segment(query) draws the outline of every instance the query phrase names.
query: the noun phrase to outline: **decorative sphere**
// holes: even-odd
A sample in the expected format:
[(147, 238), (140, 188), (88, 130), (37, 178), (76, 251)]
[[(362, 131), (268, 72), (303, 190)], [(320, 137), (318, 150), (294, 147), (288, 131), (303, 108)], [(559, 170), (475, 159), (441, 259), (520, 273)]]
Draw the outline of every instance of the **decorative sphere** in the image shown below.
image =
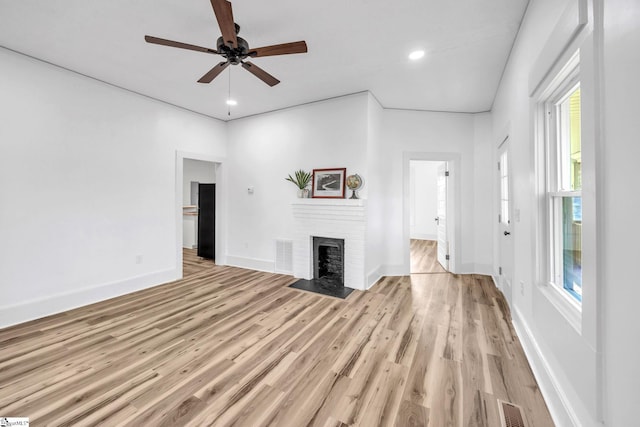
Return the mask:
[(357, 174), (351, 174), (353, 175), (349, 175), (346, 179), (346, 183), (347, 187), (351, 190), (357, 190), (361, 188), (363, 183), (362, 178)]

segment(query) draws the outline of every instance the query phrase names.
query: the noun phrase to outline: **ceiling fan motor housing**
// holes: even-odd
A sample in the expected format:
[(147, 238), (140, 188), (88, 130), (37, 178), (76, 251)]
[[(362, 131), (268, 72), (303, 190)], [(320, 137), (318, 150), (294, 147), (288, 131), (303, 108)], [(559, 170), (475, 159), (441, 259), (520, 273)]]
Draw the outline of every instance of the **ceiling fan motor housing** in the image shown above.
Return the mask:
[(231, 64), (236, 65), (240, 64), (242, 60), (248, 57), (249, 45), (247, 41), (241, 37), (237, 37), (237, 47), (232, 48), (226, 45), (222, 37), (219, 37), (216, 43), (218, 52), (230, 62)]

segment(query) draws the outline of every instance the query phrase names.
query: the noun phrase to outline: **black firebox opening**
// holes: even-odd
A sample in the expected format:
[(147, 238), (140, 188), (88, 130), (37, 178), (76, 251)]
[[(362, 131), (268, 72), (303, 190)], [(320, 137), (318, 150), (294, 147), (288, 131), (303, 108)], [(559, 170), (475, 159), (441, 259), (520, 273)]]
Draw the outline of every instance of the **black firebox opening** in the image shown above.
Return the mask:
[(321, 237), (313, 237), (313, 254), (314, 278), (320, 286), (332, 289), (344, 287), (344, 239), (337, 239)]
[(354, 289), (344, 286), (344, 239), (338, 239), (314, 236), (312, 246), (313, 280), (301, 279), (289, 286), (295, 288), (320, 293), (326, 295), (342, 298), (346, 298)]

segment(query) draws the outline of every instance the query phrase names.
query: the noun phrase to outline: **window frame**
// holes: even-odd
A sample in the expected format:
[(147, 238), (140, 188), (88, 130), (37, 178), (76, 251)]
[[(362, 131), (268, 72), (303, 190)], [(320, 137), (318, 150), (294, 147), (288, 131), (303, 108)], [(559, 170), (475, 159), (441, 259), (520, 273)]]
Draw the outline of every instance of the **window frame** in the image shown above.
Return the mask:
[(538, 186), (538, 236), (537, 249), (539, 264), (538, 282), (542, 292), (547, 298), (564, 316), (577, 331), (581, 334), (582, 314), (582, 301), (578, 301), (564, 286), (561, 275), (557, 276), (557, 269), (562, 270), (562, 239), (555, 236), (562, 235), (562, 231), (558, 232), (557, 227), (562, 227), (562, 220), (553, 220), (554, 215), (561, 219), (562, 199), (569, 197), (582, 196), (582, 190), (562, 190), (559, 152), (561, 149), (559, 139), (557, 105), (571, 94), (576, 87), (581, 87), (580, 62), (580, 54), (577, 50), (566, 63), (548, 83), (534, 102), (535, 117), (537, 162), (536, 170)]
[(546, 167), (548, 171), (546, 186), (548, 233), (549, 265), (547, 272), (547, 279), (550, 284), (567, 293), (576, 304), (577, 308), (581, 310), (581, 297), (577, 297), (577, 292), (564, 287), (563, 257), (562, 226), (563, 203), (565, 199), (578, 197), (582, 197), (582, 188), (576, 190), (570, 188), (567, 165), (563, 165), (566, 159), (570, 159), (571, 153), (566, 152), (567, 147), (565, 141), (569, 139), (567, 129), (569, 125), (565, 111), (561, 111), (561, 104), (568, 100), (574, 92), (580, 88), (580, 70), (579, 63), (574, 65), (563, 81), (554, 89), (549, 97), (544, 103), (546, 117), (547, 137), (545, 143), (546, 155)]

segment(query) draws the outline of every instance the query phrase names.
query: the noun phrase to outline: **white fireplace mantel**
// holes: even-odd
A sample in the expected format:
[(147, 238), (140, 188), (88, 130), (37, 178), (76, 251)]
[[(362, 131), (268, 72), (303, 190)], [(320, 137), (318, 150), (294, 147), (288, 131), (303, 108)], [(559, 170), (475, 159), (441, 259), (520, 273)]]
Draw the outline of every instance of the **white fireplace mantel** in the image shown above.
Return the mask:
[(311, 206), (315, 205), (320, 206), (342, 206), (361, 207), (366, 205), (366, 199), (344, 199), (338, 198), (334, 199), (330, 198), (325, 199), (321, 198), (298, 198), (290, 204), (295, 205), (302, 205)]
[(345, 286), (362, 290), (366, 289), (365, 262), (366, 232), (366, 200), (362, 199), (298, 199), (291, 203), (295, 228), (295, 235), (293, 245), (293, 270), (294, 276), (308, 280), (312, 278), (312, 236), (344, 239), (344, 278)]

